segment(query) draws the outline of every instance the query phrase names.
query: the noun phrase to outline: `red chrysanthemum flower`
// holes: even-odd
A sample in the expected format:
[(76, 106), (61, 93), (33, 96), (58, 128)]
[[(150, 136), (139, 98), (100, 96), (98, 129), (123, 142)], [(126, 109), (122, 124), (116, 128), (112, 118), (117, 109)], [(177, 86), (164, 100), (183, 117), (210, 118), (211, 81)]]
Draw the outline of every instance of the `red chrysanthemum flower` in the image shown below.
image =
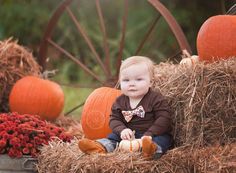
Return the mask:
[(6, 145), (6, 140), (2, 139), (0, 141), (0, 148), (4, 148)]
[(24, 155), (26, 155), (30, 154), (30, 149), (26, 147), (24, 147), (22, 151)]
[(22, 157), (22, 155), (30, 155), (36, 157), (39, 153), (39, 147), (48, 144), (49, 141), (57, 137), (66, 142), (70, 141), (73, 137), (64, 133), (64, 129), (56, 126), (46, 121), (40, 119), (40, 117), (35, 115), (20, 115), (17, 113), (11, 113), (7, 114), (3, 112), (0, 116), (0, 154), (7, 154), (11, 157)]

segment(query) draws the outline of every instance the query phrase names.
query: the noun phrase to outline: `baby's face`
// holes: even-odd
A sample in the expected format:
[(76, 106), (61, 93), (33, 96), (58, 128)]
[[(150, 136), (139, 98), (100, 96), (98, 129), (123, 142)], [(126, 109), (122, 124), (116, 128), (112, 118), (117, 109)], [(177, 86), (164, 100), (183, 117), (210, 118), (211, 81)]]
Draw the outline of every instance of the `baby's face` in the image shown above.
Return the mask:
[(149, 88), (151, 85), (150, 72), (149, 74), (148, 66), (144, 63), (138, 63), (140, 64), (135, 64), (128, 67), (124, 69), (120, 72), (120, 80), (121, 90), (123, 93), (124, 94), (133, 99), (139, 99), (141, 98), (148, 92)]

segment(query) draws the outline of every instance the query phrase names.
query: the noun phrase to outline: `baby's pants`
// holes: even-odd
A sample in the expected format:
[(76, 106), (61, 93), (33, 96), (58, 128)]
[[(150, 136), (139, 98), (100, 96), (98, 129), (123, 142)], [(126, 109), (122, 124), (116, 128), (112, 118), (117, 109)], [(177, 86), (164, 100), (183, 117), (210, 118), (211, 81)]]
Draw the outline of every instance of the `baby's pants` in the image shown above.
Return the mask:
[[(163, 134), (165, 135), (156, 136), (152, 136), (152, 141), (157, 144), (158, 148), (157, 153), (165, 153), (172, 145), (172, 139), (171, 135), (167, 134)], [(122, 140), (119, 135), (118, 135), (114, 133), (110, 133), (107, 138), (104, 138), (96, 140), (96, 141), (100, 143), (106, 148), (107, 152), (111, 152), (115, 150), (121, 140)], [(144, 135), (136, 132), (135, 134), (135, 138), (138, 139), (139, 139)]]

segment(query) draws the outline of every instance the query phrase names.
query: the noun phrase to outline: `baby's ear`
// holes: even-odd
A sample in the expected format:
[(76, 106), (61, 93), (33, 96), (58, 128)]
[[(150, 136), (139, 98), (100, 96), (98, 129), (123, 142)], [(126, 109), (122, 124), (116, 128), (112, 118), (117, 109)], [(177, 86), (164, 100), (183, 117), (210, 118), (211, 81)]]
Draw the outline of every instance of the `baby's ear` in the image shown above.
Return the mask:
[(115, 87), (116, 89), (120, 89), (120, 79), (119, 79), (116, 84)]

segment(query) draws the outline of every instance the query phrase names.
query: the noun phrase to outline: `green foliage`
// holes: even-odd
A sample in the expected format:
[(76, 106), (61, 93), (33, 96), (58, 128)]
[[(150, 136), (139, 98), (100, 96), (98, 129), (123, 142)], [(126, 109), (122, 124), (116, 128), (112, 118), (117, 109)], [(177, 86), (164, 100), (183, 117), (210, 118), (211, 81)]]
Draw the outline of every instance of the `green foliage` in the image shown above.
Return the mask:
[[(94, 53), (92, 52), (82, 35), (78, 30), (75, 24), (69, 16), (68, 12), (64, 12), (61, 16), (56, 26), (52, 37), (55, 42), (69, 52), (84, 64), (103, 80), (105, 79), (105, 75), (102, 69), (96, 60)], [(145, 37), (152, 23), (159, 15), (155, 9), (146, 1), (139, 1), (129, 0), (127, 23), (126, 27), (124, 49), (122, 55), (122, 59), (135, 55), (138, 47)], [(103, 0), (101, 4), (107, 35), (107, 41), (109, 46), (110, 58), (109, 66), (111, 67), (111, 72), (114, 76), (117, 71), (117, 59), (119, 52), (120, 44), (122, 33), (122, 18), (124, 14), (124, 1), (113, 1)], [(105, 53), (103, 49), (103, 35), (100, 26), (99, 19), (94, 1), (81, 0), (79, 1), (74, 1), (70, 7), (72, 12), (83, 29), (92, 42), (95, 49), (103, 61), (105, 61)], [(157, 63), (176, 53), (176, 50), (179, 49), (176, 41), (166, 22), (162, 19), (160, 19), (145, 43), (143, 47), (138, 54), (151, 57)], [(93, 83), (97, 81), (87, 75), (80, 67), (74, 63), (71, 63), (65, 55), (53, 53), (55, 54), (50, 54), (50, 69), (63, 69), (58, 74), (66, 72), (67, 79), (63, 78), (69, 82), (74, 82)], [(60, 57), (60, 61), (58, 60), (58, 56)], [(83, 76), (87, 78), (84, 80)]]
[(21, 44), (31, 47), (38, 46), (43, 34), (43, 29), (45, 25), (49, 19), (51, 11), (54, 8), (55, 0), (51, 1), (47, 1), (41, 2), (43, 1), (25, 0), (1, 0), (0, 11), (0, 16), (1, 20), (0, 25), (0, 40), (5, 39), (12, 36), (16, 39), (18, 39)]
[[(0, 0), (0, 40), (6, 39), (12, 37), (19, 40), (20, 44), (31, 49), (37, 58), (40, 43), (47, 25), (53, 12), (62, 1), (56, 0)], [(216, 1), (195, 0), (191, 1), (187, 0), (162, 0), (161, 2), (166, 6), (175, 18), (182, 28), (195, 54), (197, 53), (195, 44), (198, 31), (203, 22), (209, 17), (213, 15), (222, 14), (223, 9), (227, 9), (235, 3), (235, 0), (231, 1), (222, 0)], [(105, 75), (102, 69), (96, 60), (94, 55), (73, 22), (65, 10), (54, 27), (52, 36), (52, 40), (67, 51), (97, 75), (101, 80), (105, 80)], [(152, 22), (158, 17), (159, 13), (145, 0), (128, 0), (128, 14), (124, 47), (122, 55), (122, 59), (134, 55), (137, 49), (150, 27)], [(110, 56), (111, 73), (115, 75), (117, 71), (117, 60), (122, 33), (122, 19), (124, 12), (124, 1), (118, 0), (100, 0), (102, 10), (107, 33)], [(49, 46), (47, 55), (49, 60), (47, 64), (47, 70), (58, 70), (58, 74), (53, 78), (60, 83), (64, 84), (101, 86), (101, 84), (88, 74), (78, 65), (63, 54), (51, 46)], [(180, 51), (176, 40), (165, 20), (162, 17), (157, 23), (140, 52), (137, 54), (151, 57), (157, 63), (165, 60)], [(103, 38), (96, 9), (95, 0), (75, 0), (69, 7), (93, 44), (96, 51), (103, 61), (105, 61)], [(66, 98), (65, 112), (74, 106), (84, 101), (92, 89), (71, 89), (64, 87)], [(76, 114), (80, 114), (79, 110)]]

